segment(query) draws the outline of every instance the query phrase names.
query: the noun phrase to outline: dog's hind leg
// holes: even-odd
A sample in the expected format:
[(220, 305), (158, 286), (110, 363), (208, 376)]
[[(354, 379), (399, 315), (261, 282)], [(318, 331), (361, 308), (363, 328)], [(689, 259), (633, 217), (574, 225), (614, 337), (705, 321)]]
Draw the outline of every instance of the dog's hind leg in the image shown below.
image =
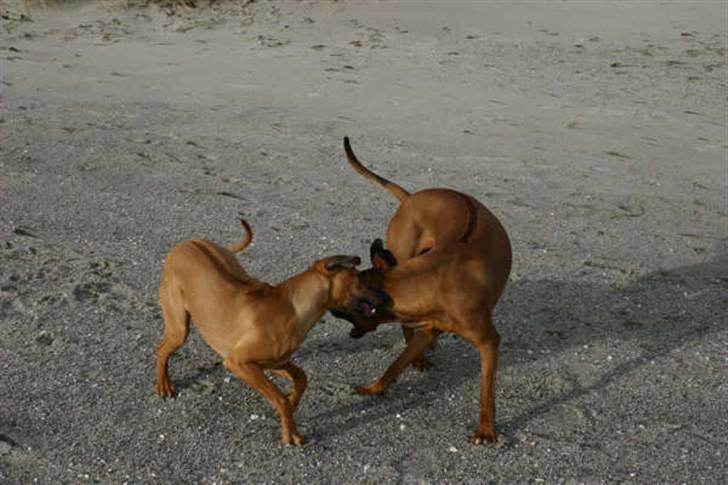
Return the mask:
[(300, 400), (306, 388), (308, 383), (306, 375), (302, 369), (289, 362), (280, 368), (276, 369), (271, 369), (271, 372), (284, 378), (290, 382), (292, 387), (288, 398), (294, 412), (296, 410)]
[(168, 364), (170, 356), (184, 344), (189, 332), (189, 314), (184, 307), (181, 293), (167, 282), (163, 281), (160, 287), (160, 301), (164, 322), (163, 337), (156, 350), (156, 382), (155, 391), (163, 398), (173, 397), (175, 390), (168, 373)]
[[(496, 430), (495, 423), (496, 409), (495, 398), (496, 376), (500, 337), (493, 325), (489, 312), (484, 316), (470, 318), (471, 325), (463, 330), (460, 335), (467, 340), (479, 350), (481, 362), (481, 386), (479, 421), (475, 432), (471, 437), (471, 443), (476, 444), (494, 443), (496, 439)], [(476, 321), (479, 325), (472, 325)]]

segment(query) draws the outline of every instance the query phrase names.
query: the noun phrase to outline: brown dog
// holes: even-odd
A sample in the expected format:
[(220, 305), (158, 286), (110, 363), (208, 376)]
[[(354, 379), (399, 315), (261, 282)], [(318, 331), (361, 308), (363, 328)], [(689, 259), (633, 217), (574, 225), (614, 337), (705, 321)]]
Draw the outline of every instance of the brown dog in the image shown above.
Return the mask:
[[(224, 366), (267, 399), (280, 417), (283, 443), (301, 446), (302, 440), (292, 416), (307, 385), (306, 373), (289, 361), (313, 326), (328, 309), (346, 307), (361, 317), (372, 316), (376, 306), (384, 303), (388, 296), (377, 290), (370, 290), (358, 282), (355, 266), (361, 263), (357, 256), (334, 256), (317, 261), (307, 270), (275, 286), (254, 279), (243, 270), (233, 254), (248, 246), (252, 238), (252, 231), (245, 221), (240, 219), (247, 235), (239, 242), (225, 249), (208, 240), (191, 240), (180, 243), (170, 252), (163, 267), (160, 289), (160, 302), (164, 319), (164, 334), (156, 352), (156, 392), (163, 397), (170, 397), (175, 393), (168, 374), (168, 362), (171, 355), (184, 344), (188, 334), (190, 316), (204, 339), (224, 360)], [(293, 388), (287, 397), (263, 373), (268, 370), (289, 380)]]
[[(356, 389), (360, 394), (381, 394), (407, 366), (415, 363), (442, 332), (452, 332), (467, 340), (479, 350), (481, 359), (481, 397), (479, 422), (471, 440), (475, 444), (496, 441), (495, 416), (495, 383), (499, 337), (493, 324), (491, 314), (507, 282), (511, 267), (511, 246), (506, 232), (496, 217), (473, 197), (450, 189), (426, 189), (411, 195), (401, 187), (371, 172), (358, 161), (345, 137), (344, 145), (349, 163), (357, 172), (391, 192), (401, 203), (387, 228), (387, 251), (378, 239), (371, 246), (372, 269), (360, 273), (360, 282), (368, 286), (382, 288), (393, 301), (371, 317), (362, 319), (356, 312), (334, 311), (335, 315), (348, 319), (356, 326), (351, 335), (357, 337), (376, 328), (377, 324), (398, 320), (402, 323), (407, 345), (403, 352), (378, 380)], [(426, 364), (420, 360), (420, 368)]]

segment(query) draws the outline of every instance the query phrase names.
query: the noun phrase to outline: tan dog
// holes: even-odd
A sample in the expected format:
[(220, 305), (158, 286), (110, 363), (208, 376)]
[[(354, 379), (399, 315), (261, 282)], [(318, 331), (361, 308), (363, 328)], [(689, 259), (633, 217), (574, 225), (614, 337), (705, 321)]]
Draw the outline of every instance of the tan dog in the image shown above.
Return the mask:
[(420, 359), (441, 332), (452, 332), (467, 340), (479, 350), (481, 359), (481, 397), (479, 422), (471, 440), (475, 444), (496, 441), (495, 416), (495, 384), (499, 336), (493, 324), (491, 314), (507, 282), (511, 267), (511, 247), (506, 231), (494, 215), (473, 197), (450, 189), (426, 189), (411, 195), (401, 187), (371, 172), (358, 161), (345, 137), (344, 145), (349, 163), (359, 173), (391, 192), (401, 203), (387, 228), (387, 251), (378, 239), (371, 246), (372, 269), (360, 273), (360, 281), (368, 286), (382, 288), (392, 299), (392, 304), (379, 309), (373, 317), (361, 318), (360, 314), (338, 310), (332, 312), (356, 324), (351, 336), (357, 337), (376, 328), (377, 324), (399, 320), (402, 324), (407, 344), (403, 352), (378, 380), (356, 389), (360, 394), (381, 394), (406, 367), (419, 361), (419, 367), (425, 367), (427, 362)]
[[(233, 254), (248, 246), (252, 238), (252, 231), (245, 221), (240, 219), (247, 235), (239, 242), (225, 249), (208, 240), (191, 240), (180, 243), (170, 252), (163, 267), (160, 289), (160, 302), (164, 319), (164, 334), (156, 352), (156, 392), (163, 397), (170, 397), (175, 393), (168, 374), (168, 362), (171, 355), (184, 344), (188, 334), (190, 316), (209, 346), (222, 356), (224, 366), (267, 399), (280, 417), (283, 443), (300, 446), (303, 441), (292, 417), (307, 385), (306, 373), (289, 361), (313, 326), (328, 309), (346, 306), (361, 317), (369, 316), (388, 298), (382, 292), (369, 290), (357, 281), (357, 272), (353, 268), (361, 262), (357, 256), (334, 256), (317, 261), (307, 270), (275, 286), (254, 279), (243, 270)], [(288, 379), (293, 387), (287, 397), (265, 376), (264, 369)]]

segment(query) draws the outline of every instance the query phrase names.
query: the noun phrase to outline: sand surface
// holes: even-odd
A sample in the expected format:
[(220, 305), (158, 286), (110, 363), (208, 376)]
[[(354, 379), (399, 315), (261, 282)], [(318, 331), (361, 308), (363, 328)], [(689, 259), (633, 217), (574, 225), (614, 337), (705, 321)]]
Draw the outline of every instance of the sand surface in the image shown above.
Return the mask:
[[(128, 7), (128, 2), (77, 2), (53, 8), (1, 0), (0, 15), (0, 482), (5, 483), (585, 483), (724, 483), (728, 474), (728, 141), (726, 137), (726, 3), (722, 1), (535, 1), (531, 2), (299, 1), (219, 2), (210, 7)], [(278, 418), (260, 396), (231, 376), (195, 332), (170, 364), (180, 395), (165, 403), (153, 393), (153, 353), (162, 325), (156, 294), (162, 258), (176, 242), (201, 235), (225, 244), (241, 236), (236, 214), (242, 210), (255, 230), (254, 244), (239, 258), (252, 275), (277, 283), (325, 254), (350, 253), (366, 256), (370, 240), (381, 236), (396, 207), (393, 198), (356, 175), (345, 163), (341, 141), (346, 134), (363, 162), (411, 190), (445, 185), (471, 193), (492, 209), (508, 229), (514, 246), (514, 271), (495, 318), (503, 340), (497, 388), (499, 442), (479, 448), (466, 442), (478, 419), (478, 353), (459, 337), (443, 336), (431, 356), (436, 367), (424, 373), (409, 371), (381, 398), (363, 398), (350, 390), (378, 376), (403, 348), (399, 328), (388, 325), (358, 341), (348, 338), (349, 324), (326, 315), (294, 357), (311, 381), (295, 419), (308, 442), (301, 450), (280, 446)]]

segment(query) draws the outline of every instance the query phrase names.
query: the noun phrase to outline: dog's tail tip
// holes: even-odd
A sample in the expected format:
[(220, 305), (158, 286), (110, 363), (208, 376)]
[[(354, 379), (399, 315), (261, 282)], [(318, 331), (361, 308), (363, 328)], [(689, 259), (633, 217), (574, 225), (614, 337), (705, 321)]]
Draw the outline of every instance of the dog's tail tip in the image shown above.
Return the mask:
[(245, 220), (245, 215), (243, 211), (239, 209), (238, 214), (238, 218), (242, 225), (246, 227), (247, 223)]
[(347, 155), (347, 157), (350, 161), (351, 163), (351, 158), (354, 158), (356, 161), (356, 158), (352, 150), (349, 137), (348, 136), (344, 136), (343, 143), (344, 148)]
[(241, 224), (245, 231), (245, 235), (242, 240), (227, 247), (231, 252), (235, 253), (239, 252), (243, 250), (252, 242), (253, 234), (251, 226), (247, 223), (241, 210), (238, 213), (238, 218)]

